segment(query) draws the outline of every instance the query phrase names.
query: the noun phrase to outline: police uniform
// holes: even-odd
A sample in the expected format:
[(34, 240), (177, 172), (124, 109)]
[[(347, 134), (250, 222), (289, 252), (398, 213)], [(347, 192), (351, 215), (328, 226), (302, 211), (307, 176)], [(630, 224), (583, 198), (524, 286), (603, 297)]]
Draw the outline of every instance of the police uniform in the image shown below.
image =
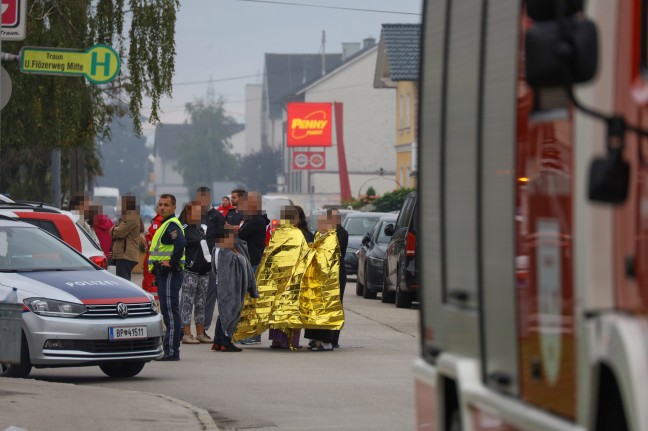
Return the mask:
[[(148, 264), (149, 270), (155, 273), (161, 312), (166, 328), (163, 345), (165, 358), (174, 359), (179, 359), (179, 349), (182, 336), (182, 326), (180, 312), (180, 292), (183, 280), (183, 273), (185, 261), (185, 249), (186, 241), (181, 222), (173, 215), (164, 219), (154, 236), (150, 247)], [(171, 268), (158, 265), (164, 261), (169, 261)]]

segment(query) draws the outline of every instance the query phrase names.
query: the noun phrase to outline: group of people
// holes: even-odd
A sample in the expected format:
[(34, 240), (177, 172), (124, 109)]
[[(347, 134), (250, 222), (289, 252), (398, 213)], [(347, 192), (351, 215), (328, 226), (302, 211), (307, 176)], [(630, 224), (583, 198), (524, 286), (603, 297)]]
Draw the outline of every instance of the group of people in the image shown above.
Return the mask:
[[(213, 351), (238, 352), (243, 350), (234, 343), (249, 344), (260, 343), (260, 334), (269, 328), (273, 348), (296, 349), (300, 347), (300, 332), (303, 327), (311, 351), (332, 351), (337, 345), (343, 320), (342, 300), (346, 278), (343, 261), (348, 237), (340, 225), (340, 214), (331, 210), (319, 221), (317, 234), (309, 233), (303, 208), (292, 206), (282, 208), (281, 224), (271, 236), (269, 218), (263, 213), (261, 194), (240, 189), (233, 190), (230, 197), (224, 197), (219, 208), (213, 208), (209, 187), (199, 187), (193, 201), (185, 205), (176, 218), (176, 198), (169, 194), (160, 195), (157, 208), (158, 216), (154, 219), (148, 234), (148, 251), (144, 287), (152, 290), (147, 284), (152, 282), (156, 287), (166, 331), (163, 344), (164, 352), (163, 361), (179, 361), (181, 344), (211, 343)], [(208, 335), (216, 305), (219, 309), (212, 338)], [(197, 335), (191, 333), (192, 315)]]

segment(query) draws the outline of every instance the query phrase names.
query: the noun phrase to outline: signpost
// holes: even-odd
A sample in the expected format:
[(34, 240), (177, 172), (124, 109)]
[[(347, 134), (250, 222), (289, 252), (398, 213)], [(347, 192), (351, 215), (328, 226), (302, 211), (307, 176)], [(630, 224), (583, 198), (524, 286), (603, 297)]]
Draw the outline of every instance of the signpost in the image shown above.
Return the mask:
[(119, 55), (112, 47), (100, 43), (84, 51), (67, 49), (35, 47), (26, 47), (21, 50), (20, 65), (22, 73), (52, 75), (75, 76), (84, 76), (91, 82), (95, 84), (103, 84), (113, 81), (119, 74), (121, 65)]
[(27, 7), (27, 0), (1, 0), (1, 40), (6, 41), (21, 41), (25, 39), (26, 35)]
[(293, 170), (325, 170), (325, 152), (315, 152), (293, 151)]

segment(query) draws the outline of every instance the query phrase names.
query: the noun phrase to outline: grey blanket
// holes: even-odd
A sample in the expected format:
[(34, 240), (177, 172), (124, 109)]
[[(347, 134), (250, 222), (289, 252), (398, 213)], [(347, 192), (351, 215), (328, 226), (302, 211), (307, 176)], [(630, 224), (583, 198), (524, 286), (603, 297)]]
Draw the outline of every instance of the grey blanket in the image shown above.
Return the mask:
[(218, 307), (221, 323), (226, 336), (231, 338), (237, 327), (246, 293), (250, 293), (251, 297), (255, 298), (259, 297), (254, 273), (249, 260), (249, 256), (246, 242), (236, 239), (235, 244), (238, 254), (231, 250), (215, 247), (213, 252), (212, 265), (212, 270), (215, 276)]

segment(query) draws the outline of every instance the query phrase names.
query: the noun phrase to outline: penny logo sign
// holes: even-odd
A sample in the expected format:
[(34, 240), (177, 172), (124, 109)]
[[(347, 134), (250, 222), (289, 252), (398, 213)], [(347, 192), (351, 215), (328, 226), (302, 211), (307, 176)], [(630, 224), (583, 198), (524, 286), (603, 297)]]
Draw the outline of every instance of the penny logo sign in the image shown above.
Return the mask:
[(326, 147), (332, 145), (331, 113), (332, 109), (330, 103), (289, 103), (287, 109), (287, 143), (288, 147)]

